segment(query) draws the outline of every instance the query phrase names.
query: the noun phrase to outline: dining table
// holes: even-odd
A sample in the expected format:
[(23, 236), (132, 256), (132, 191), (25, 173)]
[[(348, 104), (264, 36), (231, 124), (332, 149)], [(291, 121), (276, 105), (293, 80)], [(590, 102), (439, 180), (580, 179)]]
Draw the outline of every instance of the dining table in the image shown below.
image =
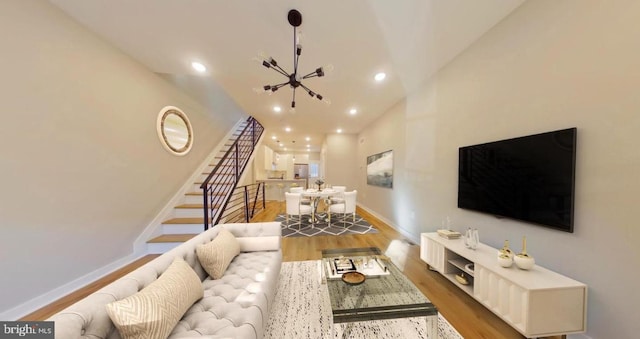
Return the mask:
[(329, 198), (339, 192), (332, 189), (326, 188), (321, 190), (315, 189), (307, 189), (302, 192), (302, 197), (308, 198), (310, 200), (312, 208), (312, 214), (310, 220), (309, 220), (312, 225), (317, 223), (321, 221), (317, 216), (317, 211), (320, 200)]

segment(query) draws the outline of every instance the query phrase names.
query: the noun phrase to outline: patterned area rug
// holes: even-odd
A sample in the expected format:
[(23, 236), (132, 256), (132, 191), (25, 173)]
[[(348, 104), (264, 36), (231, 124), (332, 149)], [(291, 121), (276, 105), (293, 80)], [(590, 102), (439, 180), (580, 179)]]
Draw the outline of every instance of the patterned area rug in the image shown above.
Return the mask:
[[(371, 321), (332, 325), (331, 307), (327, 287), (321, 283), (319, 261), (299, 261), (297, 262), (286, 262), (282, 264), (275, 300), (264, 334), (264, 339), (299, 338), (321, 339), (350, 338), (367, 339), (390, 338), (404, 339), (409, 338), (416, 339), (420, 338), (437, 339), (426, 336), (426, 319), (422, 317)], [(447, 339), (463, 339), (444, 317), (438, 314), (438, 338)]]
[(285, 215), (279, 215), (274, 221), (280, 221), (282, 225), (282, 237), (310, 236), (355, 234), (378, 233), (376, 229), (360, 216), (356, 214), (355, 223), (352, 215), (332, 215), (331, 226), (328, 225), (325, 213), (317, 213), (319, 221), (312, 226), (309, 220), (309, 216), (303, 216), (301, 221), (298, 216), (290, 216), (288, 226), (286, 223)]

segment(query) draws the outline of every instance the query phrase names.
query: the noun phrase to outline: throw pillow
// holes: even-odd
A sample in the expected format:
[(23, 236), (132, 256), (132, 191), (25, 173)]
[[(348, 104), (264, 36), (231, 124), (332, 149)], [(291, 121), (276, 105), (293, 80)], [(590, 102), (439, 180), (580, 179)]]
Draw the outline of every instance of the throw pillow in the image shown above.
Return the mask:
[(203, 287), (199, 277), (189, 265), (181, 258), (176, 258), (168, 268), (161, 274), (159, 278), (137, 293), (126, 298), (106, 305), (107, 312), (123, 339), (167, 338), (184, 314), (195, 302), (203, 297)]
[(199, 261), (204, 269), (212, 278), (217, 279), (221, 278), (231, 262), (240, 252), (240, 246), (238, 241), (232, 233), (222, 227), (217, 236), (210, 243), (197, 246), (196, 250)]

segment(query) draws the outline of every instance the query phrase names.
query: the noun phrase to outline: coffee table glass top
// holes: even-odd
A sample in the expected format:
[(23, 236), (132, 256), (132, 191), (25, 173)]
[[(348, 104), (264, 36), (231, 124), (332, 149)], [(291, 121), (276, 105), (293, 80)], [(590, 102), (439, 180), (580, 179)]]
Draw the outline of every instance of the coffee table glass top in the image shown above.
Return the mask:
[[(387, 258), (383, 256), (378, 248), (371, 247), (369, 248), (334, 249), (322, 250), (322, 275), (326, 282), (329, 293), (333, 315), (334, 323), (371, 320), (437, 315), (437, 310), (414, 284)], [(355, 285), (346, 283), (340, 278), (330, 278), (336, 276), (335, 266), (331, 266), (336, 258), (353, 260), (357, 271), (364, 272), (370, 271), (362, 265), (377, 265), (382, 268), (384, 273), (367, 276), (363, 283)]]

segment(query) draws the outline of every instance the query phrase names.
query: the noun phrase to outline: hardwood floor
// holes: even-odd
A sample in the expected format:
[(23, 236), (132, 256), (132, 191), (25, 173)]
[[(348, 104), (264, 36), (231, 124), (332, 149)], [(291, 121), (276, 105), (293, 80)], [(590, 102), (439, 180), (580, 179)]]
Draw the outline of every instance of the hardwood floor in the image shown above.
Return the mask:
[[(511, 339), (524, 337), (483, 306), (438, 273), (428, 270), (426, 264), (419, 259), (419, 244), (411, 244), (404, 268), (404, 274), (419, 288), (461, 335), (468, 339)], [(323, 249), (359, 247), (378, 247), (384, 252), (393, 240), (410, 241), (394, 229), (364, 210), (357, 208), (357, 213), (371, 223), (380, 232), (375, 234), (335, 236), (295, 237), (282, 239), (283, 261), (319, 260)], [(43, 320), (68, 306), (156, 257), (157, 256), (147, 256), (131, 264), (21, 319), (22, 320)], [(266, 209), (254, 217), (253, 222), (273, 221), (283, 208), (278, 202), (268, 202)]]

